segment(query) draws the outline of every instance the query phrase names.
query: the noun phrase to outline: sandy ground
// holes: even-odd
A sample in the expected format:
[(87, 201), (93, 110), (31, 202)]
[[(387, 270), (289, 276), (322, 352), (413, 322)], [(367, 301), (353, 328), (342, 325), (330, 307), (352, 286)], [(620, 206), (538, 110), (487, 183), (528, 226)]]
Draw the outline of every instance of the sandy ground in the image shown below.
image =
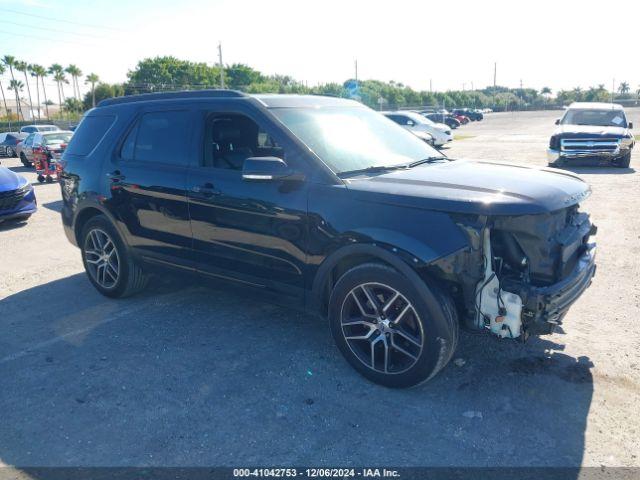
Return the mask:
[[(485, 336), (463, 335), (456, 357), (465, 361), (451, 364), (429, 383), (413, 390), (393, 391), (368, 383), (349, 367), (334, 347), (325, 321), (218, 290), (169, 280), (154, 282), (148, 291), (131, 299), (115, 301), (98, 296), (85, 277), (78, 250), (66, 242), (59, 219), (60, 194), (58, 185), (35, 185), (40, 207), (26, 225), (0, 225), (0, 464), (24, 466), (169, 465), (307, 465), (640, 466), (640, 358), (640, 274), (639, 249), (640, 152), (635, 155), (630, 170), (590, 168), (576, 170), (592, 185), (593, 196), (583, 205), (598, 226), (598, 273), (592, 286), (569, 312), (562, 332), (521, 344)], [(498, 113), (456, 131), (464, 137), (445, 150), (450, 156), (500, 160), (536, 166), (546, 166), (545, 151), (557, 112)], [(34, 173), (5, 158), (1, 162), (35, 182)], [(640, 110), (630, 110), (631, 119), (640, 127)]]

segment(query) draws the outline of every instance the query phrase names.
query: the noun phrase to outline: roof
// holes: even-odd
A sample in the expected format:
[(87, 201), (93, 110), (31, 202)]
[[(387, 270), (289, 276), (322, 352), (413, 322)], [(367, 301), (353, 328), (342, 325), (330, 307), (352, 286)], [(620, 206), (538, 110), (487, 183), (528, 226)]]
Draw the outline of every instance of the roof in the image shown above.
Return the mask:
[(310, 95), (276, 94), (266, 94), (250, 95), (234, 90), (210, 89), (206, 90), (196, 90), (152, 93), (111, 98), (101, 101), (97, 107), (101, 107), (138, 102), (159, 101), (164, 100), (187, 99), (244, 98), (254, 98), (259, 101), (265, 106), (269, 108), (306, 107), (345, 106), (349, 105), (354, 106), (361, 104), (352, 100), (334, 97)]
[(281, 108), (304, 107), (311, 108), (316, 107), (347, 106), (362, 106), (362, 104), (353, 100), (343, 98), (326, 96), (312, 95), (280, 94), (260, 94), (252, 96), (268, 108)]
[(573, 109), (587, 109), (610, 110), (623, 110), (623, 106), (619, 104), (599, 102), (572, 102), (568, 108)]
[(109, 98), (101, 101), (98, 105), (98, 107), (146, 101), (155, 101), (175, 99), (189, 99), (200, 98), (204, 99), (215, 98), (237, 98), (248, 97), (244, 93), (233, 90), (210, 89), (200, 90), (178, 91), (151, 93)]

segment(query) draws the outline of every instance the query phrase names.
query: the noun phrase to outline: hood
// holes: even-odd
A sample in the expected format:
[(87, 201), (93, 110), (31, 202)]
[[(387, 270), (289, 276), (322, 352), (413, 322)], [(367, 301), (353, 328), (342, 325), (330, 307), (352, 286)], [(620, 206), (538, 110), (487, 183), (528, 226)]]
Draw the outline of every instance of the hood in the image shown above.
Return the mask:
[(404, 170), (389, 171), (378, 175), (348, 179), (347, 187), (355, 197), (362, 200), (449, 212), (488, 215), (518, 215), (548, 213), (576, 204), (588, 197), (590, 193), (589, 185), (576, 175), (561, 170), (549, 168), (535, 168), (478, 161), (458, 160), (423, 165)]
[(0, 167), (0, 192), (15, 190), (23, 186), (29, 182), (23, 177), (4, 167)]
[(443, 132), (450, 130), (450, 127), (445, 124), (441, 123), (434, 123), (434, 127), (439, 130)]
[(618, 138), (626, 136), (628, 131), (625, 127), (603, 126), (573, 125), (567, 124), (565, 125), (561, 125), (555, 130), (554, 134), (562, 137), (581, 138), (596, 138), (600, 137), (605, 138)]

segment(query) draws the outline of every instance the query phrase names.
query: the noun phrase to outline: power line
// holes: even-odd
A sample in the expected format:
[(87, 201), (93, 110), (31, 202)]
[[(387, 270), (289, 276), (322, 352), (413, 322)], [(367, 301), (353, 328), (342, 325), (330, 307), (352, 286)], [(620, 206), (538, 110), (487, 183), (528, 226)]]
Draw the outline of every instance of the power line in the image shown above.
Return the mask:
[(94, 35), (86, 33), (73, 32), (69, 31), (52, 28), (25, 24), (4, 20), (3, 20), (2, 24), (10, 24), (18, 26), (41, 30), (45, 30), (53, 32), (62, 33), (73, 35), (83, 36), (102, 39), (108, 39), (108, 37), (99, 35)]
[(1, 34), (7, 34), (11, 36), (19, 36), (41, 40), (46, 41), (50, 43), (65, 43), (85, 46), (96, 47), (96, 44), (89, 44), (77, 41), (65, 40), (61, 40), (59, 39), (53, 40), (50, 38), (38, 36), (33, 35), (29, 34), (14, 32), (3, 30)]
[(99, 28), (117, 31), (123, 31), (122, 29), (106, 26), (76, 22), (68, 20), (51, 17), (30, 13), (26, 13), (15, 10), (0, 7), (0, 11), (3, 11), (15, 14), (20, 15), (43, 19), (50, 20), (58, 22), (87, 27), (94, 28)]

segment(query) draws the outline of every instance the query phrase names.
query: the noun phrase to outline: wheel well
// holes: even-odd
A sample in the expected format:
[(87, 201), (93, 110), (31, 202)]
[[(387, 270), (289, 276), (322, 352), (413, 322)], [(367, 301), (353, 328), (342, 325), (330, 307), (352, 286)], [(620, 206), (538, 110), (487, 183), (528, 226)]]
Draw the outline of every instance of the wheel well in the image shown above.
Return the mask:
[(84, 226), (89, 219), (102, 214), (102, 213), (99, 209), (88, 207), (90, 208), (83, 209), (78, 215), (75, 222), (75, 229), (74, 229), (76, 240), (78, 245), (81, 245), (80, 235)]
[(380, 258), (374, 255), (364, 254), (352, 254), (340, 259), (328, 274), (323, 287), (320, 307), (322, 315), (327, 316), (329, 300), (333, 288), (342, 275), (352, 268), (365, 263), (376, 263), (388, 266), (394, 268), (392, 265)]

